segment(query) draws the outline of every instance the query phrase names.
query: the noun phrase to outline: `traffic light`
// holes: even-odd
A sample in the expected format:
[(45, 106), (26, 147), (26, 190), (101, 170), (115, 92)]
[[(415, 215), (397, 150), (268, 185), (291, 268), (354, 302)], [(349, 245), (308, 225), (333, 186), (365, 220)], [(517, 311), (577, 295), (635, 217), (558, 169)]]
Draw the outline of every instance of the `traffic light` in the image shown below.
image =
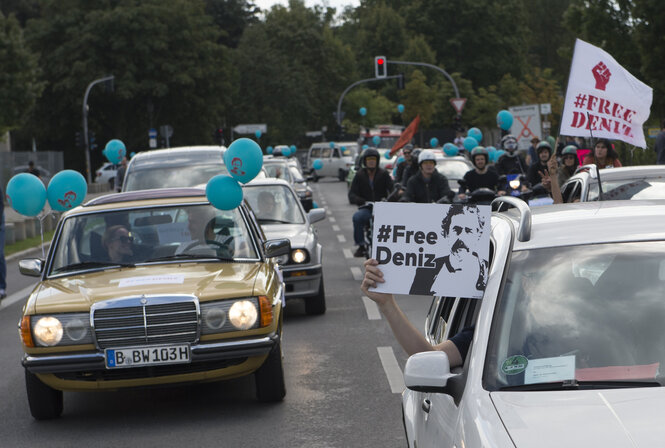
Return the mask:
[(387, 76), (387, 60), (385, 56), (376, 56), (375, 59), (375, 77), (378, 78), (383, 78)]
[(97, 148), (96, 140), (96, 136), (94, 132), (90, 131), (89, 134), (89, 146), (90, 150), (96, 150)]
[(79, 131), (78, 130), (75, 134), (75, 146), (78, 148), (83, 148), (84, 146), (84, 141), (82, 135), (83, 134)]
[(397, 79), (397, 86), (398, 90), (403, 90), (404, 88), (404, 75), (405, 74), (401, 73), (397, 76), (399, 76)]

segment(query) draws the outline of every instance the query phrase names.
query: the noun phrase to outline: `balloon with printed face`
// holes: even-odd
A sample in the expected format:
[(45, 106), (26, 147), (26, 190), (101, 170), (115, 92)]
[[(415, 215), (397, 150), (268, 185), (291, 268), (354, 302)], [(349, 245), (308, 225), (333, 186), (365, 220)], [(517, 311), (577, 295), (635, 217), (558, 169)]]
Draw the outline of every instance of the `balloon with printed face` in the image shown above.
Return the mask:
[(124, 144), (121, 140), (115, 139), (111, 139), (106, 145), (103, 153), (110, 163), (115, 165), (119, 164), (126, 155), (126, 148)]
[(216, 175), (207, 182), (206, 189), (206, 196), (209, 202), (216, 208), (222, 210), (230, 210), (236, 208), (242, 203), (243, 197), (243, 193), (242, 188), (238, 182), (234, 178), (227, 175)]
[(367, 113), (367, 109), (365, 107), (361, 107), (359, 110), (359, 114), (362, 116), (365, 116)]
[(402, 104), (398, 104), (397, 109), (400, 114), (404, 112), (405, 108), (406, 107)]
[(372, 139), (372, 141), (375, 146), (379, 146), (380, 142), (381, 142), (381, 138), (378, 136), (374, 136)]
[(463, 141), (463, 145), (466, 150), (470, 152), (472, 149), (479, 145), (479, 141), (474, 138), (470, 136), (467, 136)]
[(430, 147), (434, 148), (438, 146), (439, 142), (438, 138), (434, 137), (433, 136), (430, 140)]
[(314, 160), (312, 165), (315, 170), (320, 170), (323, 166), (323, 162), (319, 159), (315, 159), (317, 160)]
[(73, 208), (81, 204), (87, 193), (87, 183), (83, 175), (76, 171), (72, 170), (63, 170), (58, 173), (50, 180), (47, 190), (47, 200), (52, 209), (58, 211), (63, 212)]
[(233, 141), (224, 154), (224, 160), (230, 175), (239, 182), (246, 183), (254, 179), (261, 169), (263, 164), (263, 153), (260, 147), (255, 141), (248, 138), (241, 138)]
[(272, 146), (268, 146), (266, 149), (266, 153), (270, 155), (271, 154), (273, 153), (274, 148)]
[(21, 173), (12, 177), (7, 185), (6, 192), (6, 198), (9, 205), (17, 212), (26, 216), (36, 216), (41, 212), (46, 202), (46, 189), (43, 183), (37, 176), (27, 173)]
[(483, 138), (482, 132), (477, 127), (473, 127), (468, 130), (467, 135), (467, 136), (472, 137), (478, 142), (478, 145), (482, 140), (482, 136)]
[(451, 143), (446, 143), (443, 148), (444, 153), (448, 156), (454, 156), (458, 155), (459, 152), (459, 148), (455, 145)]
[(497, 113), (496, 121), (499, 128), (503, 130), (509, 130), (512, 126), (514, 119), (512, 114), (507, 110), (502, 110)]

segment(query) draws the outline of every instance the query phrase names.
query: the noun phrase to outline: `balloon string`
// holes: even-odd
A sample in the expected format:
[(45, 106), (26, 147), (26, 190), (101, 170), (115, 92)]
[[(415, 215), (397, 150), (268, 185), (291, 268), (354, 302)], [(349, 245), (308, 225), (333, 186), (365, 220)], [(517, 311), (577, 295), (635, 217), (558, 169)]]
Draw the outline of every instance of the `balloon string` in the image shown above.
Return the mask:
[(39, 217), (40, 233), (41, 239), (42, 259), (45, 259), (44, 238), (43, 225), (43, 221), (47, 216), (48, 218), (48, 214), (44, 214), (40, 219)]

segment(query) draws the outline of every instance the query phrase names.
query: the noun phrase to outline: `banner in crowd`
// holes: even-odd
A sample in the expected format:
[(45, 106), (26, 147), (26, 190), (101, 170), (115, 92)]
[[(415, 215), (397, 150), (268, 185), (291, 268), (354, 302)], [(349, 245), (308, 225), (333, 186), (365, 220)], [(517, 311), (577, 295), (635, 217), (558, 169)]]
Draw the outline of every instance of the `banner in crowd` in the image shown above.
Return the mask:
[(374, 204), (374, 217), (372, 257), (376, 259), (384, 275), (385, 283), (378, 283), (374, 291), (398, 294), (427, 295), (477, 298), (482, 298), (488, 278), (490, 219), (490, 206), (478, 206), (379, 202)]
[(410, 142), (413, 137), (417, 131), (420, 121), (420, 115), (418, 114), (412, 121), (409, 125), (401, 134), (399, 138), (392, 147), (390, 151), (390, 156), (394, 155), (397, 151)]
[(614, 140), (620, 140), (642, 148), (646, 147), (643, 125), (649, 116), (654, 91), (626, 70), (607, 52), (584, 41), (577, 39), (574, 52), (562, 117), (560, 134), (565, 135), (598, 138), (602, 137)]

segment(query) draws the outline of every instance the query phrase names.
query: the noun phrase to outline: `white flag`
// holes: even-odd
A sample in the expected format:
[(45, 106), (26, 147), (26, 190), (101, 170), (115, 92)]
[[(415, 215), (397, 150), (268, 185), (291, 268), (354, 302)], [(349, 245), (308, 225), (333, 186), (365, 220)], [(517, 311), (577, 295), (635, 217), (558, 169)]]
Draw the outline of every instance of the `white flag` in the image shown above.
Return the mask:
[(577, 38), (573, 57), (562, 118), (561, 135), (589, 137), (592, 133), (594, 138), (604, 137), (605, 138), (619, 140), (644, 148), (646, 144), (643, 129), (644, 122), (648, 119), (652, 102), (653, 90), (624, 69), (609, 53)]

